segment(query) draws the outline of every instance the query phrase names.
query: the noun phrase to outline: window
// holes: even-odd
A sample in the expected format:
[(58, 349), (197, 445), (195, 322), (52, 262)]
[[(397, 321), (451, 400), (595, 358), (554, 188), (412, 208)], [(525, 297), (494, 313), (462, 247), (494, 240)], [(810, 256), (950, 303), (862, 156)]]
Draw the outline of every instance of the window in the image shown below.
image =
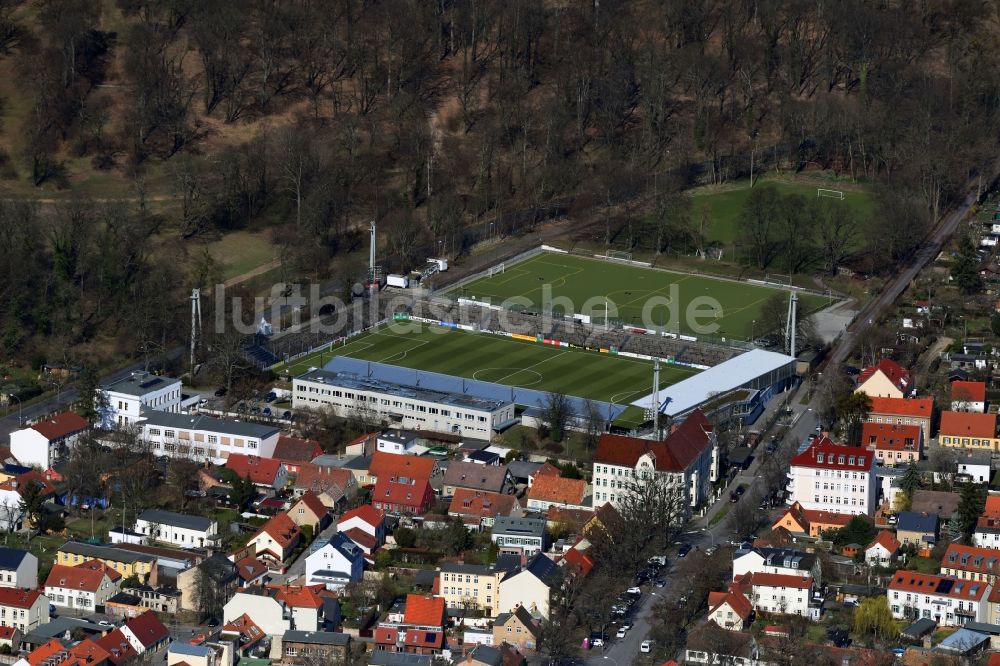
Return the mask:
[(168, 438), (174, 438), (175, 436), (175, 431), (173, 430), (165, 430), (164, 432), (164, 436)]
[(207, 442), (210, 444), (217, 444), (218, 442), (218, 437), (215, 435), (208, 435), (207, 438)]
[(150, 435), (154, 436), (158, 436), (161, 434), (161, 430), (157, 428), (151, 428), (149, 431)]

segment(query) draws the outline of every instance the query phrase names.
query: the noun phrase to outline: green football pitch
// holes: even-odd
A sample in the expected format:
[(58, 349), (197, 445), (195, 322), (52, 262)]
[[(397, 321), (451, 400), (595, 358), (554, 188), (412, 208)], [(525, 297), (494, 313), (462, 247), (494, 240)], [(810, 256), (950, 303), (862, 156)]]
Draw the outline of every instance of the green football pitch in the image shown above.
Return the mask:
[[(604, 308), (610, 307), (610, 318), (626, 325), (663, 330), (702, 337), (709, 336), (743, 340), (768, 332), (763, 329), (762, 307), (768, 299), (779, 293), (787, 300), (787, 292), (773, 287), (653, 269), (609, 261), (555, 253), (542, 253), (519, 263), (505, 265), (503, 272), (480, 278), (450, 292), (452, 296), (473, 297), (496, 304), (506, 301), (508, 307), (529, 309), (537, 312), (546, 310), (544, 294), (549, 289), (553, 303), (552, 312), (566, 311), (554, 299), (569, 299), (575, 312), (592, 315), (594, 323), (604, 323)], [(831, 304), (830, 299), (817, 295), (799, 293), (798, 313), (803, 316)], [(711, 314), (692, 321), (688, 315), (688, 308), (693, 305)], [(709, 325), (718, 324), (716, 332), (696, 329), (695, 325)], [(698, 297), (712, 298), (719, 307), (700, 305), (706, 300)]]
[[(321, 367), (336, 355), (547, 392), (554, 392), (624, 405), (652, 392), (652, 362), (595, 351), (522, 341), (486, 333), (475, 333), (411, 322), (392, 322), (374, 331), (351, 339), (345, 344), (295, 360), (287, 368), (292, 377), (303, 374), (311, 367)], [(661, 364), (660, 379), (661, 389), (696, 374), (697, 370), (681, 366)]]

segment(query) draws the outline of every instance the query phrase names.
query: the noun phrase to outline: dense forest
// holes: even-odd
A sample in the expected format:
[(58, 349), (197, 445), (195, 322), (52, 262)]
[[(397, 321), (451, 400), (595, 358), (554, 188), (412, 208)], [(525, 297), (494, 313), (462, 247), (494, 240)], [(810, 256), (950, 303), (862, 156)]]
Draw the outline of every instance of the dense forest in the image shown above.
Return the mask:
[[(187, 240), (244, 228), (272, 228), (286, 277), (324, 278), (349, 269), (337, 259), (364, 242), (358, 226), (378, 219), (390, 266), (406, 266), (441, 249), (458, 257), (489, 223), (508, 235), (522, 232), (557, 214), (622, 249), (694, 251), (702, 243), (686, 191), (693, 186), (775, 171), (829, 170), (876, 188), (878, 224), (859, 227), (853, 220), (813, 220), (808, 207), (759, 194), (745, 215), (746, 262), (765, 269), (800, 271), (803, 247), (819, 248), (824, 271), (849, 260), (867, 272), (888, 272), (912, 251), (941, 209), (963, 194), (970, 179), (993, 175), (1000, 105), (1000, 2), (969, 0), (389, 0), (0, 0), (0, 69), (9, 82), (0, 103), (5, 120), (0, 137), (0, 189), (12, 194), (0, 207), (0, 349), (5, 355), (63, 349), (102, 333), (121, 336), (124, 350), (167, 343), (185, 301), (166, 295), (212, 280), (211, 259), (183, 250)], [(109, 174), (130, 185), (128, 198), (103, 197), (80, 174)], [(73, 198), (45, 202), (53, 188), (68, 188)]]

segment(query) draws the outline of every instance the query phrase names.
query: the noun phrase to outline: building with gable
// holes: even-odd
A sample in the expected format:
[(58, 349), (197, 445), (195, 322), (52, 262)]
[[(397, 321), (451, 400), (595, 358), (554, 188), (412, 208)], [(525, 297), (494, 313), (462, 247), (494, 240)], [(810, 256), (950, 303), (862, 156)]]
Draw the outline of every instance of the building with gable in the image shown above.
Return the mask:
[(274, 567), (282, 567), (299, 543), (301, 538), (301, 528), (285, 513), (278, 513), (269, 520), (249, 541), (247, 545), (253, 548), (256, 556)]
[(280, 490), (288, 483), (288, 470), (280, 461), (274, 458), (262, 458), (256, 455), (250, 455), (239, 453), (231, 453), (227, 459), (225, 467), (241, 478), (248, 479), (253, 482), (255, 486), (272, 491)]
[(311, 585), (320, 584), (331, 590), (343, 590), (347, 584), (361, 580), (365, 561), (365, 554), (363, 549), (342, 533), (338, 532), (318, 547), (314, 544), (306, 558), (305, 569), (306, 582)]
[(964, 581), (953, 577), (902, 570), (894, 574), (887, 587), (887, 597), (891, 612), (896, 619), (913, 620), (924, 618), (933, 620), (940, 626), (960, 626), (969, 622), (986, 622), (988, 616), (987, 599), (992, 588), (989, 583), (976, 581)]
[(498, 516), (511, 516), (518, 517), (522, 515), (521, 501), (515, 495), (473, 490), (462, 488), (458, 488), (453, 496), (449, 508), (448, 515), (460, 518), (471, 528), (482, 530), (491, 528)]
[(321, 444), (317, 440), (289, 436), (281, 434), (278, 438), (272, 457), (282, 463), (291, 475), (298, 473), (302, 465), (309, 463), (318, 456), (322, 455), (323, 451)]
[(969, 448), (994, 452), (1000, 451), (1000, 438), (997, 434), (997, 415), (985, 413), (945, 411), (940, 415), (939, 436), (939, 441), (942, 446), (962, 448)]
[(710, 497), (712, 484), (718, 472), (718, 454), (717, 439), (710, 423), (701, 411), (695, 409), (662, 441), (657, 441), (607, 434), (601, 436), (594, 458), (593, 471), (593, 504), (595, 508), (606, 503), (617, 504), (625, 493), (631, 492), (634, 484), (643, 484), (652, 478), (661, 478), (666, 486), (680, 489), (685, 507), (698, 507)]
[(858, 377), (858, 386), (856, 390), (871, 397), (904, 398), (911, 394), (914, 386), (910, 372), (892, 360), (883, 358), (877, 364), (864, 368)]
[(536, 511), (547, 511), (549, 507), (554, 506), (573, 508), (591, 507), (592, 503), (591, 499), (587, 497), (587, 482), (583, 479), (571, 479), (563, 477), (544, 476), (537, 479), (528, 490), (526, 496), (528, 503), (528, 509)]
[(865, 559), (870, 565), (886, 567), (891, 566), (896, 559), (901, 544), (896, 538), (891, 530), (884, 529), (879, 531), (872, 543), (867, 546), (865, 550)]
[(766, 573), (786, 575), (797, 577), (808, 576), (817, 581), (821, 580), (821, 566), (818, 558), (813, 554), (789, 548), (777, 548), (752, 546), (748, 548), (738, 548), (733, 555), (733, 580), (737, 580), (748, 574)]
[(932, 435), (932, 423), (934, 408), (933, 398), (910, 398), (872, 397), (870, 410), (866, 422), (906, 425), (917, 425), (922, 428), (924, 441), (928, 441)]
[(308, 526), (312, 529), (314, 535), (318, 535), (332, 520), (327, 508), (320, 498), (310, 490), (302, 494), (292, 505), (287, 512), (292, 521), (301, 528)]
[(957, 380), (951, 383), (951, 399), (950, 410), (958, 412), (969, 412), (984, 413), (986, 409), (986, 382)]
[(900, 465), (905, 466), (920, 460), (922, 456), (923, 446), (923, 432), (919, 426), (911, 425), (876, 423), (870, 422), (863, 424), (861, 444), (874, 453), (877, 463), (889, 467)]
[(970, 546), (958, 543), (950, 543), (941, 561), (940, 574), (963, 580), (970, 580), (986, 582), (994, 586), (1000, 573), (1000, 551), (977, 546)]
[(752, 621), (754, 613), (753, 604), (747, 597), (745, 592), (738, 583), (730, 582), (726, 591), (709, 592), (708, 601), (708, 619), (715, 622), (719, 627), (732, 631), (742, 631), (747, 628)]
[(44, 470), (49, 469), (55, 464), (67, 457), (71, 448), (81, 436), (89, 430), (90, 424), (76, 413), (67, 411), (46, 418), (28, 427), (10, 433), (10, 452), (22, 465), (39, 467)]
[(0, 547), (0, 587), (12, 587), (26, 589), (35, 589), (38, 585), (38, 558), (33, 554), (23, 550)]
[(98, 567), (88, 567), (85, 563), (79, 566), (71, 567), (60, 565), (53, 565), (44, 587), (44, 592), (50, 603), (58, 607), (77, 610), (93, 611), (98, 605), (102, 605), (118, 592), (118, 586), (111, 578), (112, 573), (120, 580), (120, 574), (102, 564)]
[(508, 572), (501, 580), (499, 586), (499, 602), (493, 610), (498, 613), (509, 613), (519, 606), (524, 606), (532, 615), (548, 618), (551, 588), (559, 580), (559, 569), (555, 562), (542, 553), (538, 553), (530, 558), (526, 564)]
[(444, 474), (442, 493), (447, 497), (453, 496), (458, 489), (462, 488), (476, 491), (493, 492), (503, 494), (514, 492), (515, 486), (513, 478), (506, 466), (484, 465), (472, 462), (455, 460), (451, 462)]
[(788, 486), (789, 503), (798, 502), (802, 508), (836, 513), (873, 515), (877, 501), (877, 479), (874, 453), (864, 448), (836, 444), (825, 435), (816, 439), (808, 448), (791, 459), (788, 474), (789, 481)]
[(819, 537), (824, 531), (841, 529), (848, 524), (853, 517), (853, 514), (806, 509), (798, 502), (793, 502), (784, 513), (772, 526), (772, 530), (782, 528), (793, 534), (800, 534), (812, 537)]
[(29, 633), (43, 624), (49, 622), (49, 599), (38, 590), (24, 590), (16, 588), (0, 588), (0, 626), (9, 626), (17, 629), (24, 634)]

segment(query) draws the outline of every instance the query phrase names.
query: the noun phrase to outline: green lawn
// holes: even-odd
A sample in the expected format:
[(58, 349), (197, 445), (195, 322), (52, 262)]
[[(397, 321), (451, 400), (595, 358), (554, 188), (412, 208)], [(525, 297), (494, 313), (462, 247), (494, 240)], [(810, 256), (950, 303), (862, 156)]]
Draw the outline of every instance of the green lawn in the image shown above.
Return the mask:
[(243, 274), (271, 261), (277, 257), (277, 249), (263, 234), (243, 231), (236, 231), (224, 235), (221, 239), (207, 244), (207, 250), (219, 266), (222, 279), (227, 279)]
[[(523, 308), (538, 311), (565, 312), (567, 308), (559, 299), (569, 302), (575, 312), (591, 315), (597, 323), (603, 323), (605, 306), (609, 308), (611, 318), (629, 325), (693, 335), (747, 339), (751, 337), (755, 320), (761, 320), (762, 307), (768, 299), (783, 292), (779, 289), (746, 283), (652, 269), (598, 259), (555, 253), (542, 253), (519, 263), (505, 266), (503, 272), (475, 280), (451, 294), (471, 296), (497, 304), (503, 303), (509, 309)], [(820, 309), (829, 303), (828, 299), (810, 294), (799, 294), (799, 312), (803, 315)], [(699, 319), (690, 318), (694, 305), (699, 308)]]
[[(318, 352), (293, 362), (287, 370), (294, 376), (304, 373), (312, 366), (320, 367), (334, 356), (344, 356), (507, 385), (553, 392), (621, 404), (629, 402), (651, 392), (652, 362), (577, 348), (557, 347), (484, 333), (474, 333), (410, 322), (394, 322), (375, 331), (355, 338), (329, 351)], [(661, 387), (669, 386), (698, 372), (682, 366), (661, 365)]]
[[(692, 192), (694, 199), (693, 219), (699, 224), (704, 217), (706, 221), (705, 236), (710, 241), (716, 241), (730, 247), (738, 237), (738, 217), (751, 191), (748, 179), (723, 186), (710, 186), (697, 189)], [(821, 181), (809, 182), (801, 182), (770, 179), (756, 182), (755, 188), (770, 187), (779, 189), (782, 194), (798, 194), (813, 199), (817, 198), (817, 188), (837, 190), (844, 192), (844, 200), (824, 197), (823, 201), (831, 206), (844, 206), (857, 212), (863, 217), (869, 216), (873, 209), (873, 203), (869, 191), (860, 189), (844, 189), (845, 186), (835, 182), (825, 183)]]

